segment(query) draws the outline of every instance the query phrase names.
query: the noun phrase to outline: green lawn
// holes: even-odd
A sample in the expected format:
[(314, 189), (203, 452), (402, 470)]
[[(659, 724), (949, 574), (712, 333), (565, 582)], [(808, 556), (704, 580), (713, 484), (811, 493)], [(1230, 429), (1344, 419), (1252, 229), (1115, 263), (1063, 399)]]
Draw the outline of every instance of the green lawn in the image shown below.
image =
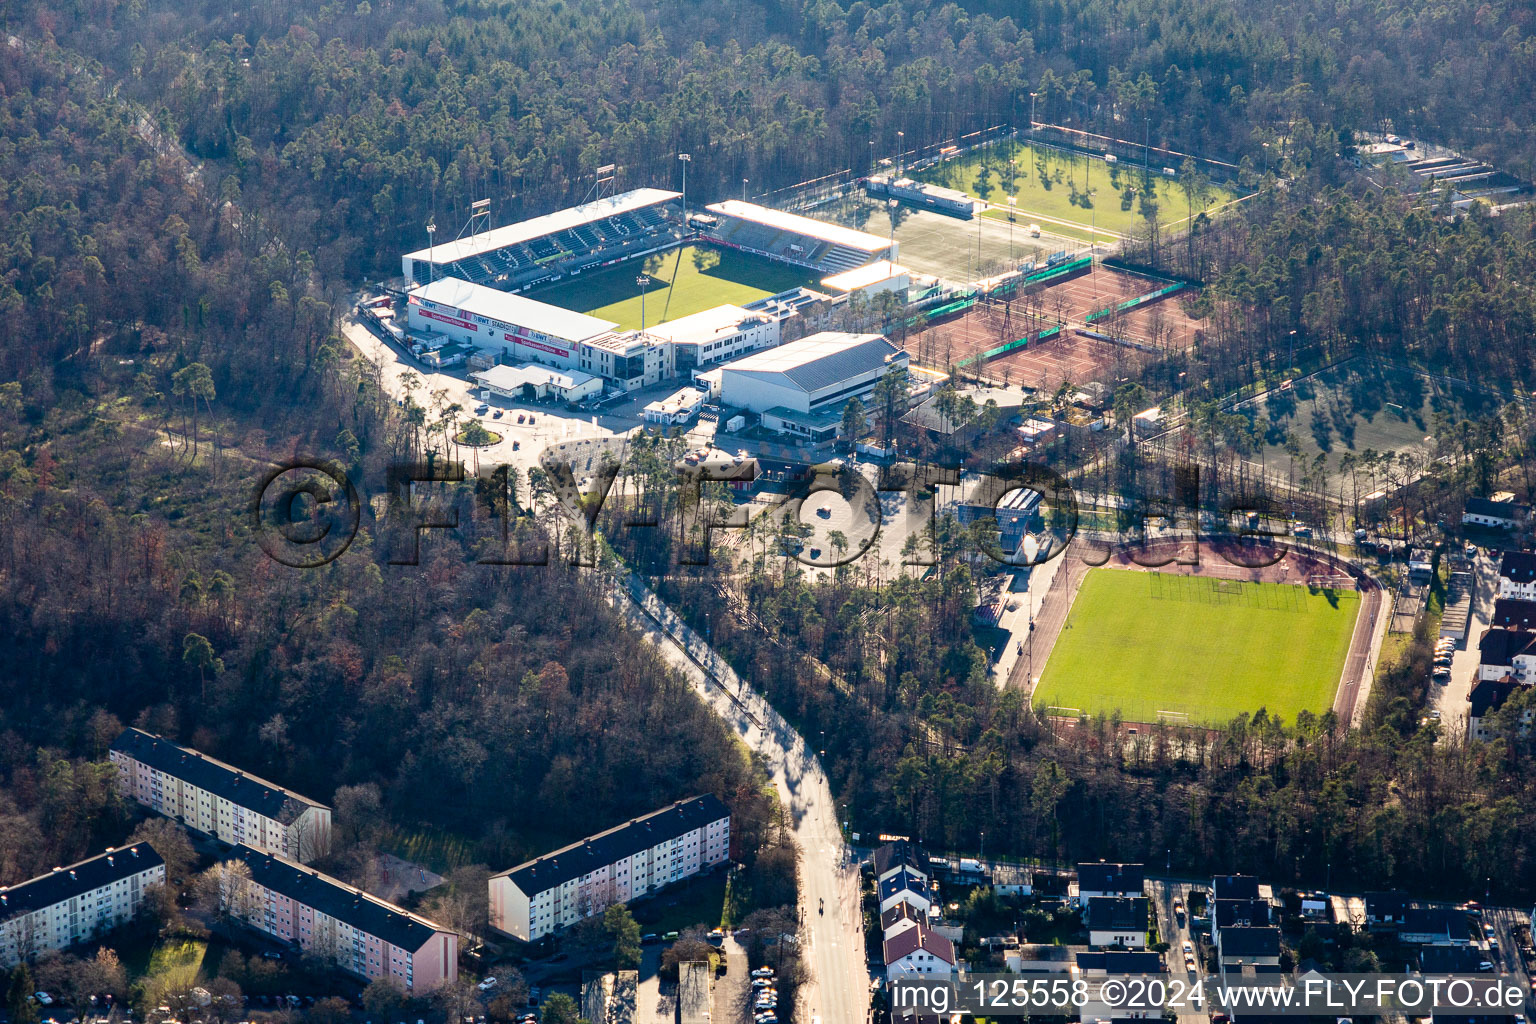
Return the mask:
[(1066, 715), (1120, 712), (1124, 721), (1186, 721), (1160, 712), (1183, 712), (1191, 722), (1221, 726), (1238, 714), (1264, 708), (1290, 722), (1301, 709), (1321, 714), (1331, 707), (1360, 603), (1353, 591), (1313, 591), (1289, 584), (1259, 584), (1095, 567), (1085, 577), (1035, 693), (1035, 704), (1060, 709)]
[[(1073, 222), (1086, 229), (1082, 232), (1066, 232), (1086, 236), (1088, 227), (1121, 235), (1145, 230), (1138, 196), (1143, 183), (1142, 167), (1122, 163), (1111, 165), (1099, 160), (1046, 148), (1008, 142), (984, 151), (974, 151), (913, 174), (915, 178), (958, 189), (1006, 207), (1007, 195), (1017, 195), (1016, 223), (1030, 223), (1030, 213)], [(1227, 204), (1238, 196), (1228, 189), (1209, 185), (1205, 197), (1187, 197), (1177, 181), (1162, 174), (1160, 166), (1152, 166), (1152, 180), (1158, 204), (1158, 219), (1164, 228), (1180, 227), (1191, 215)], [(978, 182), (984, 160), (991, 170), (988, 189)], [(1015, 161), (1015, 181), (1010, 189), (1005, 176), (1010, 158)], [(1074, 191), (1081, 197), (1095, 190), (1090, 206), (1072, 202)], [(984, 215), (1006, 221), (1006, 209), (991, 209)], [(1128, 186), (1137, 191), (1126, 210), (1123, 192)]]
[(809, 271), (732, 250), (700, 246), (687, 246), (645, 258), (644, 264), (631, 261), (534, 290), (529, 297), (617, 322), (626, 330), (641, 327), (641, 296), (636, 280), (642, 271), (652, 279), (644, 298), (645, 323), (650, 326), (722, 304), (741, 304), (803, 285), (815, 286), (820, 279)]

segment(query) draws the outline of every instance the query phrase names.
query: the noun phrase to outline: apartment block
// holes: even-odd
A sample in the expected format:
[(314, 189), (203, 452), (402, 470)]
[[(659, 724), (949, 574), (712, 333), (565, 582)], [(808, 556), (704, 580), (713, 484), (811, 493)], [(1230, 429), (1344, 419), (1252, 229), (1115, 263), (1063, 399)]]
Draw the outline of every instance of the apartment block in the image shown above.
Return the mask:
[(251, 876), (243, 891), (235, 889), (225, 898), (236, 902), (225, 909), (253, 929), (334, 962), (341, 969), (366, 980), (393, 979), (407, 992), (424, 993), (457, 979), (458, 935), (454, 932), (302, 864), (244, 845), (235, 848), (231, 859), (245, 864)]
[(676, 803), (493, 876), (489, 883), (490, 925), (499, 931), (527, 942), (604, 911), (611, 904), (629, 902), (728, 860), (730, 845), (730, 811), (718, 798), (707, 794)]
[(232, 845), (245, 845), (304, 863), (326, 856), (331, 842), (331, 808), (208, 756), (133, 727), (124, 731), (112, 745), (109, 756), (117, 771), (120, 792), (150, 809)]
[(120, 849), (109, 848), (104, 853), (10, 887), (0, 885), (0, 968), (9, 968), (49, 951), (59, 950), (93, 939), (130, 921), (140, 908), (146, 886), (165, 882), (164, 860), (146, 843)]

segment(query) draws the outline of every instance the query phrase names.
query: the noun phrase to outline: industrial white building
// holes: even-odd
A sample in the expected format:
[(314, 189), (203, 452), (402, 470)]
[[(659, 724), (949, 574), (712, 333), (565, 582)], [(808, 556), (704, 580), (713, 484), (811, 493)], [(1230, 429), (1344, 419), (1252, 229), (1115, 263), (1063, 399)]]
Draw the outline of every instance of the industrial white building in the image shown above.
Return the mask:
[(824, 332), (739, 359), (719, 368), (721, 404), (761, 414), (764, 427), (817, 442), (837, 437), (842, 409), (850, 399), (865, 397), (890, 370), (907, 368), (910, 356), (881, 335)]
[(443, 278), (412, 290), (408, 297), (408, 328), (415, 332), (437, 332), (453, 340), (492, 353), (502, 352), (513, 362), (537, 362), (565, 369), (582, 368), (581, 344), (612, 333), (616, 323), (455, 278)]
[(535, 364), (497, 365), (484, 370), (473, 372), (470, 376), (484, 388), (494, 394), (515, 400), (531, 401), (551, 397), (570, 402), (576, 402), (603, 394), (602, 378), (577, 370), (560, 370)]
[(97, 937), (130, 921), (140, 908), (145, 888), (165, 881), (164, 859), (147, 843), (142, 843), (121, 849), (108, 848), (105, 853), (11, 886), (0, 885), (0, 969), (8, 968), (46, 952), (60, 950)]
[(718, 798), (708, 794), (681, 801), (493, 876), (489, 882), (489, 921), (494, 929), (527, 942), (597, 914), (616, 903), (626, 903), (728, 860), (730, 844), (730, 812)]
[(781, 339), (781, 317), (764, 311), (751, 311), (737, 305), (725, 304), (649, 327), (646, 333), (670, 346), (669, 372), (673, 375), (688, 379), (695, 369), (778, 345)]

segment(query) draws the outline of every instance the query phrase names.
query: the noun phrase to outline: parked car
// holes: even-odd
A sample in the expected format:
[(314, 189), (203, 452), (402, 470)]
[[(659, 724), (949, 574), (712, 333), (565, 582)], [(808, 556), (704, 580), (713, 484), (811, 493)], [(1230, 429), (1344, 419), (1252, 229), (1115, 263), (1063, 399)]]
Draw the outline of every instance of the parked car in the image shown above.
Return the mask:
[(756, 978), (772, 978), (775, 973), (773, 969), (766, 967), (761, 967), (751, 971), (751, 977)]
[(53, 1004), (54, 1000), (48, 992), (44, 991), (38, 991), (33, 994), (33, 999), (39, 1004), (43, 1006), (49, 1006)]
[(647, 933), (643, 935), (641, 940), (643, 944), (652, 944), (660, 941), (660, 936), (656, 933)]
[(504, 414), (504, 410), (500, 409), (496, 409), (493, 414), (493, 418), (498, 419), (502, 418)]
[(771, 980), (767, 978), (760, 977), (753, 979), (751, 984), (754, 989), (763, 989), (772, 987), (773, 984)]
[(482, 403), (475, 408), (475, 415), (484, 415), (490, 411), (490, 405)]
[(498, 984), (498, 980), (495, 976), (490, 976), (481, 981), (477, 986), (478, 990), (482, 992), (487, 992), (495, 988)]

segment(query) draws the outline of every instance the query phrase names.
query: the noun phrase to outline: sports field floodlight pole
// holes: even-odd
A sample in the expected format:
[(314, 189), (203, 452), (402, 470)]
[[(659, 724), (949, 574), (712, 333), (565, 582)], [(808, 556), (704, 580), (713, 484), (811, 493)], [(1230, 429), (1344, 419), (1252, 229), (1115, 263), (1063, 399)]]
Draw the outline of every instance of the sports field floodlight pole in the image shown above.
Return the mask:
[(645, 313), (645, 299), (646, 289), (651, 280), (646, 274), (641, 274), (636, 279), (636, 283), (641, 289), (642, 308), (641, 329), (642, 335), (645, 331), (646, 322)]
[(745, 177), (742, 180), (742, 200), (744, 204), (747, 200), (747, 187), (749, 179)]
[(681, 198), (683, 215), (685, 226), (687, 221), (686, 202), (686, 184), (687, 166), (691, 161), (691, 154), (687, 153), (678, 153), (678, 160), (683, 164), (682, 173), (682, 196)]
[(429, 238), (429, 283), (435, 280), (435, 238), (436, 226), (434, 222), (429, 222), (426, 228)]
[(1030, 145), (1031, 159), (1031, 176), (1035, 175), (1035, 164), (1034, 147), (1032, 139), (1035, 131), (1035, 102), (1038, 94), (1034, 91), (1029, 94), (1031, 99), (1030, 118), (1030, 129), (1031, 141)]
[(896, 225), (896, 210), (900, 203), (895, 199), (888, 199), (888, 214), (890, 222), (890, 244), (893, 249), (894, 246), (894, 229)]
[(897, 164), (898, 174), (904, 169), (904, 163), (902, 154), (904, 146), (904, 131), (898, 130), (897, 134), (898, 139)]

